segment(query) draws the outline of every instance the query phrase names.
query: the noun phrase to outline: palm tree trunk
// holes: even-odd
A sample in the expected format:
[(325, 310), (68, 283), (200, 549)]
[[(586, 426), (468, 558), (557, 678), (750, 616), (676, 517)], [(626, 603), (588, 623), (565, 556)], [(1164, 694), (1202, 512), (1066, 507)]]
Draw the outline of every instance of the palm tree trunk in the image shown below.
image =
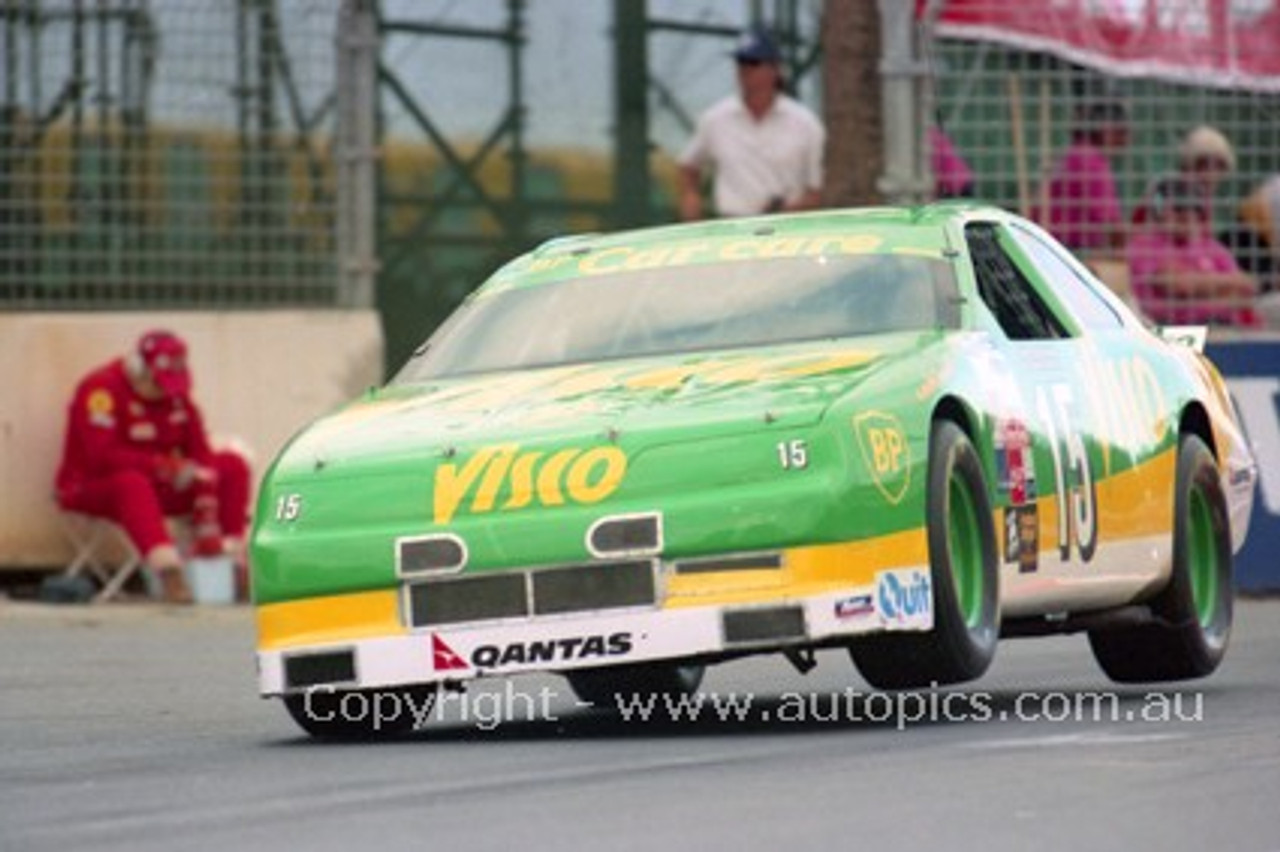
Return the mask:
[(837, 207), (880, 203), (877, 181), (883, 172), (883, 129), (881, 86), (878, 64), (881, 56), (880, 19), (876, 0), (827, 0), (822, 28), (824, 111), (827, 133), (824, 199), (826, 205)]

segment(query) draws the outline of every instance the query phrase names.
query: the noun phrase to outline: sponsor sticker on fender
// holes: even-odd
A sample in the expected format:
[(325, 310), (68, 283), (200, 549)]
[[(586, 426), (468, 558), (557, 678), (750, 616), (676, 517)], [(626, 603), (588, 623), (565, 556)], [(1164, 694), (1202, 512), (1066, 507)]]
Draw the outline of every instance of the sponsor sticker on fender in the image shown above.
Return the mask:
[(1016, 417), (998, 422), (993, 437), (993, 446), (997, 468), (998, 487), (1002, 491), (1007, 492), (1011, 503), (1017, 507), (1033, 501), (1037, 498), (1036, 479), (1031, 434), (1025, 424)]
[(833, 606), (833, 613), (838, 620), (844, 621), (869, 617), (875, 613), (875, 599), (871, 593), (854, 595), (837, 600)]
[(901, 502), (910, 485), (911, 462), (911, 452), (902, 423), (895, 415), (877, 411), (866, 411), (854, 417), (852, 423), (864, 462), (875, 484), (887, 502), (895, 506)]
[(876, 606), (882, 622), (887, 626), (898, 628), (914, 628), (927, 629), (933, 625), (932, 605), (933, 601), (931, 581), (927, 573), (919, 569), (880, 571), (876, 576)]
[(1018, 564), (1020, 573), (1034, 573), (1038, 568), (1038, 554), (1039, 548), (1038, 535), (1039, 523), (1037, 505), (1031, 504), (1007, 507), (1004, 512), (1005, 563)]

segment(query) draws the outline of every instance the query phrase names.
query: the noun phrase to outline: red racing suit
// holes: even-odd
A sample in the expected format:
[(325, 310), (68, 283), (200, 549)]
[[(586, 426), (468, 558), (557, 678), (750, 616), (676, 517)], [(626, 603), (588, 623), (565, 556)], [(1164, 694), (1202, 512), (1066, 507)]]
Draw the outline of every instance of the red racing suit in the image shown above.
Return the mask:
[[(69, 407), (63, 455), (55, 480), (55, 494), (63, 509), (104, 517), (120, 524), (143, 556), (159, 545), (172, 544), (165, 516), (187, 516), (192, 521), (199, 548), (201, 538), (245, 535), (250, 483), (249, 465), (239, 453), (214, 450), (209, 443), (198, 407), (187, 397), (144, 398), (135, 391), (125, 371), (124, 359), (117, 359), (87, 375), (78, 386)], [(185, 460), (196, 462), (210, 474), (188, 482), (182, 473)]]

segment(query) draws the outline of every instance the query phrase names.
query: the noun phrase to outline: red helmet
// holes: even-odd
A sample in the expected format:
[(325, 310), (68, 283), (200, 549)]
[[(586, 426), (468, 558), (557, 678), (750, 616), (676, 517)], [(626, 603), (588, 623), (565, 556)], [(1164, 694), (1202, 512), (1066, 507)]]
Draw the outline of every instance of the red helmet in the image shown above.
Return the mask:
[(174, 333), (166, 330), (153, 330), (144, 334), (138, 341), (137, 350), (140, 357), (156, 385), (169, 396), (186, 396), (191, 390), (191, 378), (187, 365), (187, 347), (185, 342)]

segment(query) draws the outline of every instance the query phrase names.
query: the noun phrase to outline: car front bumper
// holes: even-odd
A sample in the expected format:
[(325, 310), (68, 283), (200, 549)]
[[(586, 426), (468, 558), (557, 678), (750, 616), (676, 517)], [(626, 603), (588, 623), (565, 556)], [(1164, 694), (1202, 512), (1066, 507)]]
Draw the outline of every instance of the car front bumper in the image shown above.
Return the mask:
[(261, 695), (274, 696), (314, 689), (355, 690), (459, 682), (481, 677), (693, 658), (715, 658), (817, 645), (872, 632), (929, 630), (933, 623), (933, 600), (928, 567), (922, 560), (888, 566), (862, 543), (796, 549), (783, 554), (784, 568), (771, 579), (758, 571), (728, 572), (719, 576), (673, 576), (667, 564), (658, 564), (661, 592), (657, 605), (413, 627), (409, 596), (403, 588), (269, 604), (258, 607), (259, 646), (257, 656)]

